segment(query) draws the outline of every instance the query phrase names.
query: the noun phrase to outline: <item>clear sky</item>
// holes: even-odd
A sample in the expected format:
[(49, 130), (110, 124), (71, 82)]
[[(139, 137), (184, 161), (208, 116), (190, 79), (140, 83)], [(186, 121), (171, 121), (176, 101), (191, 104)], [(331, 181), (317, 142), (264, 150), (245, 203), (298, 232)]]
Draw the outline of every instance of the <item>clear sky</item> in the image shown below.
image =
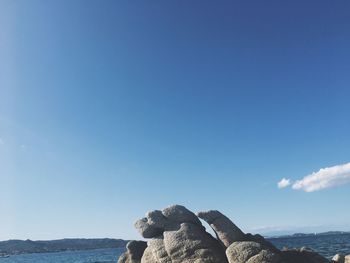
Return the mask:
[(145, 1), (108, 0), (102, 1), (71, 0), (53, 1), (0, 0), (0, 239), (18, 238), (47, 239), (70, 237), (98, 237), (139, 238), (132, 223), (150, 209), (159, 209), (171, 204), (183, 204), (194, 211), (217, 209), (228, 215), (245, 231), (258, 231), (302, 228), (308, 230), (350, 229), (350, 185), (343, 182), (341, 186), (309, 192), (288, 187), (280, 190), (276, 185), (283, 178), (281, 188), (320, 169), (350, 162), (350, 1), (341, 0), (233, 1), (193, 0)]

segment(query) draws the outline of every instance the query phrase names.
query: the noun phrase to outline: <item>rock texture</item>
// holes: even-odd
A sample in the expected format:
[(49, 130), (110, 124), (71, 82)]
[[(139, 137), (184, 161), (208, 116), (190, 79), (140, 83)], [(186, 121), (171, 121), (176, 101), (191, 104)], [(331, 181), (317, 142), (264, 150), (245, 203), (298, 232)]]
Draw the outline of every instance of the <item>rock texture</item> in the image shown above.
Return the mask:
[(205, 231), (205, 229), (197, 216), (193, 213), (184, 207), (179, 205), (175, 205), (166, 208), (161, 211), (157, 210), (153, 211), (147, 213), (146, 217), (139, 220), (134, 224), (136, 228), (144, 238), (153, 238), (148, 242), (148, 246), (144, 252), (141, 262), (146, 263), (151, 262), (155, 263), (176, 262), (227, 262), (223, 249), (218, 241)]
[(283, 262), (280, 256), (268, 249), (266, 249), (260, 244), (256, 242), (252, 241), (243, 241), (239, 242), (234, 242), (227, 248), (226, 253), (229, 262), (232, 263), (274, 263)]
[(350, 255), (345, 256), (345, 255), (340, 254), (336, 254), (332, 259), (332, 262), (337, 263), (350, 263)]
[(140, 263), (141, 261), (141, 259), (147, 246), (147, 243), (142, 241), (131, 241), (126, 245), (127, 251), (119, 258), (118, 262), (121, 263)]
[[(161, 210), (155, 210), (147, 213), (146, 217), (142, 218), (135, 223), (135, 227), (143, 237), (149, 239), (147, 243), (140, 241), (132, 241), (127, 246), (127, 250), (118, 260), (119, 263), (330, 263), (330, 261), (309, 249), (305, 248), (288, 250), (279, 250), (269, 242), (259, 235), (246, 234), (241, 230), (228, 218), (218, 211), (214, 210), (195, 214), (184, 207), (179, 205), (174, 205)], [(340, 255), (333, 258), (332, 262), (337, 263), (350, 263), (350, 258)], [(201, 219), (207, 222), (216, 234), (216, 238), (207, 233), (200, 220)]]
[(345, 256), (341, 254), (337, 254), (332, 258), (332, 262), (343, 263), (345, 262)]
[(329, 260), (328, 260), (315, 252), (308, 248), (303, 247), (303, 248), (298, 249), (286, 250), (282, 251), (282, 258), (288, 263), (329, 263)]
[(201, 212), (197, 213), (198, 217), (206, 221), (211, 227), (214, 231), (217, 237), (227, 249), (233, 242), (240, 241), (244, 240), (244, 233), (229, 219), (221, 213), (220, 212), (215, 210), (210, 210), (212, 211), (205, 212)]

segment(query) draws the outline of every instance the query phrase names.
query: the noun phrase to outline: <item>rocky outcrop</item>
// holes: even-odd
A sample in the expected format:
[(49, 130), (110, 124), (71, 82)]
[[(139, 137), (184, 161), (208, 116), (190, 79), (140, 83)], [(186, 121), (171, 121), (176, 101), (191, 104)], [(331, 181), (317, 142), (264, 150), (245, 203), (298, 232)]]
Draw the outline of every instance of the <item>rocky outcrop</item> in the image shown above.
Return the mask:
[(215, 210), (210, 210), (212, 211), (205, 212), (201, 212), (197, 213), (197, 216), (202, 219), (206, 221), (211, 227), (215, 233), (217, 237), (217, 239), (221, 241), (222, 243), (226, 248), (230, 246), (233, 242), (240, 241), (244, 240), (244, 233), (229, 219), (221, 213), (220, 212)]
[(207, 212), (201, 212), (197, 213), (197, 216), (202, 219), (208, 223), (215, 233), (217, 238), (222, 244), (226, 248), (230, 247), (232, 243), (240, 241), (250, 241), (258, 243), (262, 248), (266, 250), (270, 250), (275, 253), (278, 253), (278, 249), (274, 247), (271, 243), (266, 240), (260, 235), (255, 235), (249, 234), (251, 233), (246, 234), (240, 229), (228, 218), (217, 210), (212, 210)]
[(202, 226), (201, 222), (195, 214), (188, 210), (184, 207), (179, 205), (175, 205), (166, 208), (161, 211), (157, 210), (153, 211), (147, 213), (145, 217), (139, 220), (135, 223), (135, 227), (144, 238), (151, 238), (159, 236), (165, 231), (171, 231), (179, 229), (181, 223), (190, 223), (196, 225)]
[(345, 256), (345, 255), (340, 254), (336, 254), (332, 259), (332, 262), (337, 263), (350, 263), (350, 255)]
[(164, 209), (161, 211), (157, 210), (147, 213), (146, 217), (139, 220), (134, 224), (137, 229), (144, 238), (153, 238), (148, 242), (148, 246), (144, 252), (141, 263), (186, 262), (212, 262), (223, 263), (227, 262), (224, 252), (218, 241), (205, 231), (205, 229), (197, 216), (183, 206), (175, 205)]
[[(325, 258), (307, 248), (287, 250), (281, 251), (259, 235), (246, 234), (241, 230), (228, 218), (218, 211), (200, 212), (196, 215), (184, 207), (179, 205), (174, 205), (161, 210), (155, 210), (147, 213), (145, 217), (137, 221), (134, 225), (142, 237), (149, 239), (146, 246), (145, 242), (139, 241), (130, 242), (127, 247), (127, 251), (119, 258), (119, 263), (329, 263), (329, 261)], [(216, 238), (210, 235), (202, 224), (200, 218), (207, 222), (216, 234)], [(344, 256), (344, 261), (333, 260), (332, 262), (347, 263)]]
[(143, 241), (131, 241), (126, 245), (127, 251), (119, 258), (118, 262), (121, 263), (140, 263), (141, 261), (141, 259), (147, 246), (147, 243)]
[(268, 249), (264, 249), (262, 245), (256, 242), (252, 241), (243, 241), (239, 242), (234, 242), (227, 248), (226, 253), (229, 262), (232, 263), (276, 263), (283, 262), (280, 256)]
[(332, 258), (332, 262), (337, 263), (344, 263), (345, 261), (345, 256), (341, 254), (337, 254)]
[(317, 253), (313, 251), (309, 248), (303, 247), (304, 248), (296, 249), (287, 249), (282, 251), (282, 257), (286, 263), (329, 263), (329, 260), (328, 260)]

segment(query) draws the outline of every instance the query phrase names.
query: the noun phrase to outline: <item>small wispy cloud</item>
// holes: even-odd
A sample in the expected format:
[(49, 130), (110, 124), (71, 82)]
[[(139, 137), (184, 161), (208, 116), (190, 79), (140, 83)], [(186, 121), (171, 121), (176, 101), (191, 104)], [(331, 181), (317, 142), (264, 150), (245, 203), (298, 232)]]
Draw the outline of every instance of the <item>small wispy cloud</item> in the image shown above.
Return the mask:
[(278, 184), (278, 188), (283, 188), (292, 185), (292, 189), (297, 190), (301, 190), (307, 192), (313, 192), (335, 187), (343, 185), (350, 183), (350, 163), (345, 163), (347, 164), (338, 165), (330, 167), (323, 168), (318, 171), (313, 173), (306, 176), (300, 180), (298, 180), (293, 183), (288, 179), (283, 178)]
[(281, 181), (279, 181), (277, 185), (279, 186), (277, 187), (281, 189), (287, 187), (291, 184), (291, 183), (290, 179), (283, 178)]

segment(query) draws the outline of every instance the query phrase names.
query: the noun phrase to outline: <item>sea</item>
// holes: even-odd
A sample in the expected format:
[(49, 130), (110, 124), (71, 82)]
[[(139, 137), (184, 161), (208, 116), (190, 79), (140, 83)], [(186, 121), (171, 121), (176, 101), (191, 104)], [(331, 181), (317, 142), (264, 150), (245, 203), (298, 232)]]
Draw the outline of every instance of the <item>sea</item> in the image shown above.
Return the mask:
[(348, 234), (322, 235), (318, 235), (299, 237), (274, 238), (268, 240), (280, 249), (287, 248), (295, 248), (306, 247), (310, 248), (315, 251), (327, 258), (331, 259), (335, 254), (342, 254), (346, 255), (350, 254), (350, 233)]
[[(71, 251), (52, 253), (42, 253), (28, 254), (14, 255), (7, 258), (0, 258), (0, 263), (112, 263), (116, 263), (120, 255), (124, 252), (125, 248), (117, 248), (113, 249), (102, 249), (79, 251)], [(328, 258), (332, 257), (337, 253), (350, 254), (350, 234), (340, 234), (342, 235), (314, 236), (298, 237), (278, 238), (268, 239), (276, 246), (281, 249), (285, 247), (292, 248), (308, 247)]]

